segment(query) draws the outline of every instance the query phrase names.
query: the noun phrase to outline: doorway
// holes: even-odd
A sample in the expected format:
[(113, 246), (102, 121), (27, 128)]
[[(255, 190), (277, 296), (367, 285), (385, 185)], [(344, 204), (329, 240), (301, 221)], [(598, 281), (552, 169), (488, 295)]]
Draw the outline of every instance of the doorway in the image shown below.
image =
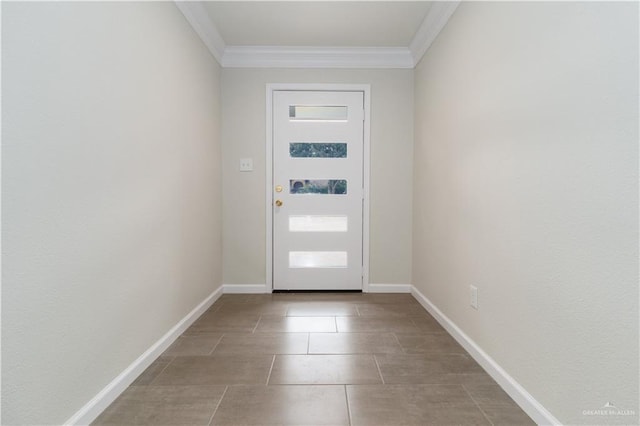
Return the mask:
[(364, 90), (273, 89), (269, 96), (271, 102), (269, 122), (270, 134), (270, 173), (267, 210), (270, 216), (268, 245), (271, 265), (270, 276), (273, 290), (366, 290), (368, 271), (368, 151), (368, 124)]

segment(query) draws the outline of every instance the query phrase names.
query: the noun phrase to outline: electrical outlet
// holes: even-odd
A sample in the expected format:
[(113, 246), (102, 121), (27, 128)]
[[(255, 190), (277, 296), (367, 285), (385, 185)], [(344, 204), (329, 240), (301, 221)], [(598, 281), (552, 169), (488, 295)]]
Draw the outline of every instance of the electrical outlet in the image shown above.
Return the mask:
[(477, 310), (478, 308), (478, 288), (472, 285), (470, 287), (470, 306)]
[(253, 163), (251, 158), (244, 158), (240, 159), (240, 171), (244, 172), (248, 172), (253, 171)]

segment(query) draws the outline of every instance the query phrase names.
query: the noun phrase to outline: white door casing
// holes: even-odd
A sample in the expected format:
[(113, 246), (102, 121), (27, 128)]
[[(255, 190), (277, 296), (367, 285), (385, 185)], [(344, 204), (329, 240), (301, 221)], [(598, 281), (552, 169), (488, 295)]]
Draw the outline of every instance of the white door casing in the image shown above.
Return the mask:
[(272, 95), (272, 180), (271, 184), (272, 250), (273, 290), (359, 290), (363, 288), (363, 241), (363, 209), (365, 196), (364, 91), (299, 91), (273, 90)]

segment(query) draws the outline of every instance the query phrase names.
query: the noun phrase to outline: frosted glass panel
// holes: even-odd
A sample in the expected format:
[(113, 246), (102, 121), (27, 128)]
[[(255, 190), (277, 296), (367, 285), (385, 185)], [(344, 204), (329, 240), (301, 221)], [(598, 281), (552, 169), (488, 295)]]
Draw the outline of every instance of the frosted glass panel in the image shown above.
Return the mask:
[(347, 232), (348, 228), (348, 216), (338, 216), (302, 215), (300, 216), (289, 216), (289, 232)]
[(313, 251), (311, 252), (293, 251), (289, 253), (289, 268), (347, 268), (347, 252), (341, 251)]
[(323, 180), (301, 179), (290, 179), (290, 194), (323, 194), (342, 195), (347, 194), (347, 180)]
[(290, 156), (293, 158), (347, 158), (347, 143), (310, 143), (296, 142), (294, 143), (290, 143)]
[(333, 121), (347, 121), (348, 111), (347, 106), (309, 106), (293, 105), (289, 107), (289, 118), (292, 120), (326, 121), (328, 120)]

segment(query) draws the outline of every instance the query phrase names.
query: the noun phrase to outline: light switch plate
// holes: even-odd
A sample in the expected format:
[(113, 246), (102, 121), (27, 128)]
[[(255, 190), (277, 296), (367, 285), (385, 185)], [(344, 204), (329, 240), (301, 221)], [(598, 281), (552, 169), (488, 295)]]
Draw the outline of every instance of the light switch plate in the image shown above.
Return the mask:
[(253, 171), (253, 162), (251, 158), (244, 158), (240, 159), (240, 171), (243, 172), (248, 172)]

